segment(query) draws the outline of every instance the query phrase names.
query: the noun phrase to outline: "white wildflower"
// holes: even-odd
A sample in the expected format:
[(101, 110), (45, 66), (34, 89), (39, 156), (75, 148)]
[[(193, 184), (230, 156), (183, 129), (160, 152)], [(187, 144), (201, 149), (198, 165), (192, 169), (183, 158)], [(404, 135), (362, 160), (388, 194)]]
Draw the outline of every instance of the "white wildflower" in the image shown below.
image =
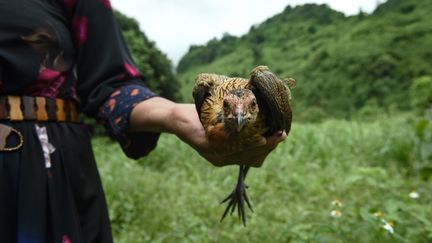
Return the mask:
[(331, 216), (337, 218), (341, 217), (342, 216), (342, 212), (340, 210), (334, 209), (336, 210), (332, 210), (330, 213)]
[(390, 233), (393, 234), (394, 232), (394, 225), (396, 225), (392, 222), (388, 222), (384, 220), (382, 220), (382, 224), (383, 223), (382, 227)]
[(420, 196), (418, 192), (414, 191), (413, 191), (409, 193), (409, 197), (413, 199), (418, 199)]
[(378, 211), (373, 214), (376, 218), (380, 218), (384, 215), (383, 214), (380, 210)]
[(333, 201), (332, 200), (332, 205), (336, 207), (342, 207), (343, 205), (342, 201), (338, 199), (337, 199)]

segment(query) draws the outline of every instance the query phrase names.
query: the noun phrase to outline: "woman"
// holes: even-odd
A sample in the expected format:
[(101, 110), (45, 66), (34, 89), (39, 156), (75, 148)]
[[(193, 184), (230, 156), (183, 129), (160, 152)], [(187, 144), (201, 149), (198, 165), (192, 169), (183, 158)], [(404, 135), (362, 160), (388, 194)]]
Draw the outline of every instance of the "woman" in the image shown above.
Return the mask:
[(161, 132), (173, 133), (194, 148), (205, 158), (218, 167), (232, 162), (261, 164), (267, 155), (286, 135), (276, 135), (268, 138), (266, 145), (238, 154), (215, 153), (206, 138), (193, 104), (178, 104), (157, 96), (145, 87), (145, 80), (136, 69), (113, 17), (111, 6), (108, 0), (0, 0), (0, 199), (0, 242), (111, 242), (112, 238), (106, 205), (87, 130), (77, 120), (77, 109), (102, 122), (119, 142), (124, 152), (131, 158), (138, 158), (147, 155), (155, 146)]

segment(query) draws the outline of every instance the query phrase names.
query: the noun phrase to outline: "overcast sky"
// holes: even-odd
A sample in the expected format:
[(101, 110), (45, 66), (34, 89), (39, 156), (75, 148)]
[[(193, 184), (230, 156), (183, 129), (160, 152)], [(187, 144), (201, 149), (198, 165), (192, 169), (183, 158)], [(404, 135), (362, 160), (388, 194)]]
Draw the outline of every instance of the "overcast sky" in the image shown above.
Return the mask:
[(167, 54), (175, 65), (179, 60), (188, 50), (190, 45), (204, 44), (209, 40), (215, 37), (219, 38), (225, 33), (237, 36), (247, 33), (251, 26), (262, 22), (268, 18), (283, 11), (285, 7), (289, 5), (294, 6), (306, 3), (326, 3), (331, 7), (348, 15), (357, 14), (361, 8), (363, 12), (370, 12), (374, 10), (378, 2), (383, 2), (384, 0), (292, 0), (175, 0), (111, 0), (112, 6), (128, 16), (134, 18), (139, 22), (141, 30), (144, 31), (148, 38), (156, 43), (157, 47)]

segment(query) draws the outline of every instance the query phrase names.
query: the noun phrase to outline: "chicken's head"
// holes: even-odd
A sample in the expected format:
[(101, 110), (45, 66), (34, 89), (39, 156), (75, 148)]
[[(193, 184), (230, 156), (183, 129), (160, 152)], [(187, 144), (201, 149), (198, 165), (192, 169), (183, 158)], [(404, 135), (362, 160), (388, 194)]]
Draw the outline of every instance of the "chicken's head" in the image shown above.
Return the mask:
[(232, 132), (239, 132), (246, 126), (257, 119), (259, 109), (258, 107), (256, 98), (252, 91), (248, 89), (236, 89), (231, 91), (224, 97), (223, 104), (223, 120), (225, 124), (226, 129)]

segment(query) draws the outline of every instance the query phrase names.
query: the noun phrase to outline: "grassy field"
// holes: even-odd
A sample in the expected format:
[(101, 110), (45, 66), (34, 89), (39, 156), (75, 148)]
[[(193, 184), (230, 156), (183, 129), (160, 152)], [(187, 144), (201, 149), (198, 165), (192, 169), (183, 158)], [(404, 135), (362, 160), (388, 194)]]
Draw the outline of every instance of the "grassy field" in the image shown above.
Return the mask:
[(198, 156), (198, 154), (173, 136), (163, 134), (156, 150), (149, 156), (138, 161), (126, 159), (117, 145), (104, 138), (94, 138), (93, 143), (110, 210), (114, 235), (116, 242), (409, 242), (432, 242), (432, 183), (420, 176), (417, 169), (419, 164), (412, 122), (401, 116), (383, 118), (369, 122), (331, 120), (316, 124), (294, 124), (289, 138), (271, 154), (262, 168), (251, 170), (247, 178), (248, 192), (256, 213), (247, 212), (248, 224), (246, 228), (242, 226), (240, 220), (234, 215), (219, 223), (224, 207), (218, 203), (232, 190), (237, 176), (237, 166), (216, 168)]

